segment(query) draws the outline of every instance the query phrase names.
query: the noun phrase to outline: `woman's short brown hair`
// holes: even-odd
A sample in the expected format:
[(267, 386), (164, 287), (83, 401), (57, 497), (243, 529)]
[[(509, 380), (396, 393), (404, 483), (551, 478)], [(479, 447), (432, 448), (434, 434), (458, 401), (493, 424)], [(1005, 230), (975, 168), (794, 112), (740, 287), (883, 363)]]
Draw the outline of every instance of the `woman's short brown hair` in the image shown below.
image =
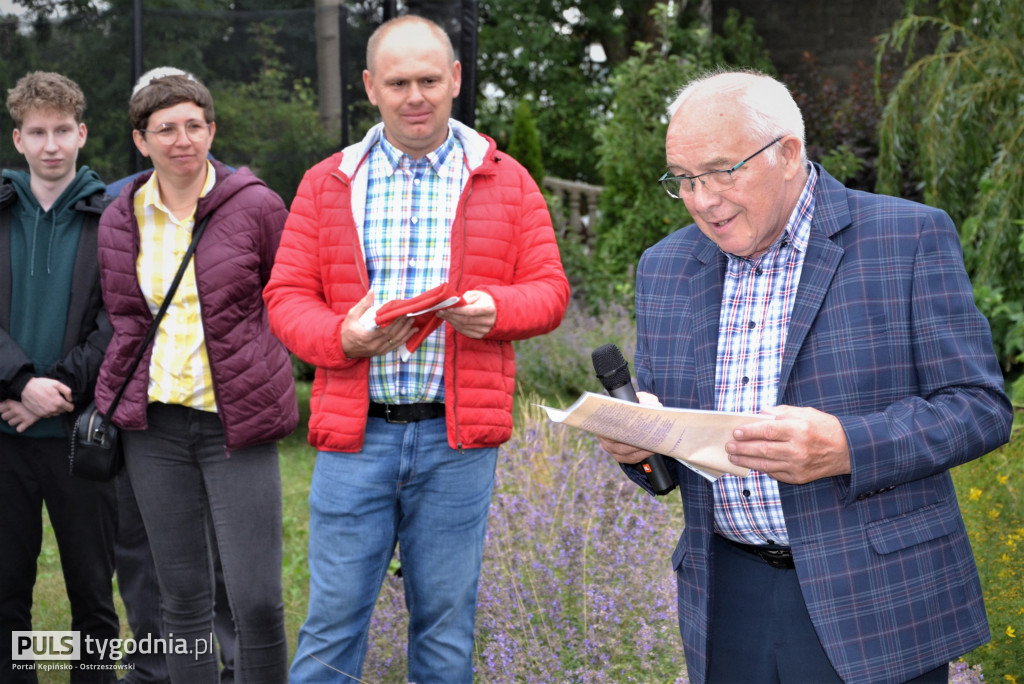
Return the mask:
[(190, 74), (181, 75), (175, 74), (153, 78), (148, 84), (137, 88), (130, 102), (129, 113), (132, 129), (143, 130), (147, 128), (149, 118), (154, 112), (187, 102), (195, 104), (203, 109), (206, 123), (214, 122), (214, 109), (212, 96), (207, 88)]

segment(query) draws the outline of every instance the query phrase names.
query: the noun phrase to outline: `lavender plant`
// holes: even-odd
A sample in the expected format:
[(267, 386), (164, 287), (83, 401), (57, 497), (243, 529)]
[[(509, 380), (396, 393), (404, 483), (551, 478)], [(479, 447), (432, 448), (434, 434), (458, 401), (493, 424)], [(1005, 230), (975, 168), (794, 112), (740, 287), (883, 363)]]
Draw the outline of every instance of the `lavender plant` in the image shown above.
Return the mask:
[(597, 303), (592, 310), (574, 299), (570, 304), (560, 327), (551, 333), (515, 343), (517, 370), (517, 393), (521, 396), (537, 395), (554, 405), (563, 405), (574, 400), (584, 391), (603, 391), (594, 376), (591, 354), (594, 349), (608, 343), (617, 344), (632, 368), (635, 345), (635, 325), (628, 310), (616, 303)]
[[(667, 557), (682, 524), (679, 505), (653, 499), (629, 482), (591, 436), (546, 422), (535, 409), (522, 411), (528, 416), (500, 453), (478, 597), (475, 681), (491, 683), (609, 682), (687, 682), (676, 618), (674, 582)], [(407, 616), (402, 599), (401, 579), (388, 576), (374, 614), (364, 680), (375, 682), (404, 682)]]

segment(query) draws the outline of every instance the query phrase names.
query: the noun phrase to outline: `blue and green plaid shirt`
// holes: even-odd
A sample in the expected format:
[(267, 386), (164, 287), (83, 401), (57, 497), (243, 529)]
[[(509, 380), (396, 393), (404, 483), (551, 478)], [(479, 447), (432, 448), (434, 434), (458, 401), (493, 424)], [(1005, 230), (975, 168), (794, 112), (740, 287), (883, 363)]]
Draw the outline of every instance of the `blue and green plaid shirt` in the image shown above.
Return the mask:
[[(369, 153), (365, 216), (363, 227), (363, 246), (375, 304), (380, 305), (392, 300), (414, 297), (446, 281), (449, 273), (451, 227), (457, 212), (458, 201), (469, 176), (463, 147), (449, 129), (449, 136), (438, 149), (415, 161), (382, 137)], [(373, 402), (396, 404), (444, 401), (444, 330), (444, 325), (428, 337), (405, 363), (394, 352), (372, 358), (369, 381), (370, 398)]]

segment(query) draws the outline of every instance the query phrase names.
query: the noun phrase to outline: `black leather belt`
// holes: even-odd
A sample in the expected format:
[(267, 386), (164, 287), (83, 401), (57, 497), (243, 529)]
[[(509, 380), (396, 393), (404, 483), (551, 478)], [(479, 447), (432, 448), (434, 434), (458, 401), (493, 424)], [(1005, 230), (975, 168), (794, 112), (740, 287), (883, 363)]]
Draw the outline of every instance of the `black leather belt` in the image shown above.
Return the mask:
[(771, 567), (783, 569), (794, 569), (795, 567), (791, 549), (787, 547), (759, 546), (740, 543), (726, 538), (727, 541), (734, 547), (749, 554), (757, 556)]
[(389, 423), (403, 424), (442, 417), (445, 415), (445, 405), (441, 403), (391, 404), (370, 403), (368, 413), (370, 417), (384, 418)]

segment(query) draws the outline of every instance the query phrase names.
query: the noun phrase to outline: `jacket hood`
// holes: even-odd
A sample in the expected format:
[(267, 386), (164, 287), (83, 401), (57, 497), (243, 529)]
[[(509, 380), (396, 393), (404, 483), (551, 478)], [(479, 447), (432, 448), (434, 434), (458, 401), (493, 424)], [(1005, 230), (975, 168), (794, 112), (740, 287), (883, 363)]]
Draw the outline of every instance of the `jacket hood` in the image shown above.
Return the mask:
[(266, 186), (265, 182), (259, 178), (247, 167), (243, 167), (233, 170), (226, 165), (216, 160), (210, 160), (216, 174), (216, 183), (207, 195), (199, 200), (196, 212), (196, 218), (197, 222), (213, 211), (217, 207), (223, 204), (250, 186)]
[[(254, 185), (266, 187), (265, 182), (259, 178), (246, 166), (234, 170), (216, 159), (210, 159), (216, 175), (216, 183), (208, 194), (200, 199), (197, 206), (195, 219), (197, 223), (244, 189)], [(132, 198), (141, 186), (148, 181), (152, 174), (152, 170), (139, 174), (120, 190), (116, 203), (119, 211), (129, 215), (133, 212)]]
[[(57, 216), (65, 212), (74, 211), (76, 205), (79, 201), (84, 200), (99, 192), (105, 191), (105, 186), (96, 172), (84, 165), (79, 169), (71, 183), (63, 192), (50, 209)], [(30, 210), (34, 213), (41, 208), (31, 189), (31, 177), (29, 172), (4, 169), (3, 174), (4, 186), (9, 186), (13, 189), (25, 210)], [(9, 200), (8, 195), (0, 195), (0, 201)]]
[(81, 217), (79, 210), (95, 211), (98, 200), (93, 200), (95, 195), (101, 199), (106, 187), (95, 172), (84, 166), (79, 169), (72, 181), (48, 210), (43, 210), (31, 188), (31, 176), (28, 172), (3, 170), (4, 192), (0, 197), (0, 205), (6, 206), (18, 201), (12, 208), (12, 217), (16, 216), (25, 233), (26, 246), (29, 256), (29, 275), (36, 272), (36, 254), (46, 253), (45, 269), (49, 274), (61, 252), (77, 249), (78, 235), (67, 231), (80, 225)]
[[(482, 165), (487, 158), (489, 153), (496, 149), (496, 143), (486, 135), (482, 134), (454, 119), (448, 119), (451, 129), (462, 145), (470, 169), (475, 170)], [(347, 176), (351, 178), (363, 160), (370, 150), (384, 135), (384, 124), (381, 122), (370, 128), (362, 140), (344, 149), (344, 154), (339, 170)]]

